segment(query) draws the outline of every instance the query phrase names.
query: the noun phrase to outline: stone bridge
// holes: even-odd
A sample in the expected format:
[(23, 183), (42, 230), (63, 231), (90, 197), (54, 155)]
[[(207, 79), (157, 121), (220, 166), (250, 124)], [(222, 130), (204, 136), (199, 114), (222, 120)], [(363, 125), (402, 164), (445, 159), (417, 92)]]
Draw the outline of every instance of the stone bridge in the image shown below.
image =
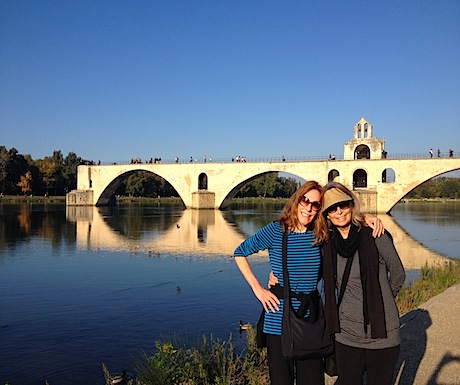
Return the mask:
[(237, 162), (222, 163), (136, 164), (114, 165), (82, 165), (78, 167), (77, 190), (68, 194), (67, 205), (108, 205), (113, 198), (114, 193), (120, 183), (134, 173), (140, 171), (149, 171), (167, 180), (177, 192), (187, 208), (206, 209), (222, 209), (227, 208), (231, 200), (245, 184), (267, 173), (276, 172), (284, 172), (308, 180), (315, 180), (322, 184), (332, 180), (340, 182), (354, 190), (361, 200), (363, 208), (372, 212), (387, 213), (409, 192), (424, 182), (434, 177), (447, 172), (460, 169), (460, 158), (424, 158), (420, 159), (364, 159), (297, 162), (269, 162), (265, 163)]
[(423, 157), (418, 156), (402, 159), (398, 156), (389, 156), (385, 148), (385, 140), (373, 137), (373, 127), (366, 119), (362, 118), (354, 125), (354, 137), (345, 144), (343, 160), (337, 160), (332, 154), (328, 160), (310, 161), (285, 161), (284, 158), (274, 162), (237, 162), (145, 163), (139, 163), (119, 165), (83, 165), (78, 167), (77, 190), (70, 192), (67, 196), (67, 205), (108, 205), (114, 198), (114, 193), (121, 182), (135, 172), (142, 171), (152, 172), (168, 181), (177, 192), (187, 208), (204, 209), (224, 209), (228, 207), (231, 200), (245, 184), (265, 174), (275, 172), (285, 172), (306, 180), (315, 180), (324, 185), (331, 181), (337, 181), (354, 190), (360, 200), (363, 210), (368, 212), (389, 213), (394, 205), (412, 190), (427, 180), (447, 172), (460, 169), (459, 153), (450, 150), (447, 158), (438, 150), (436, 155), (432, 149)]

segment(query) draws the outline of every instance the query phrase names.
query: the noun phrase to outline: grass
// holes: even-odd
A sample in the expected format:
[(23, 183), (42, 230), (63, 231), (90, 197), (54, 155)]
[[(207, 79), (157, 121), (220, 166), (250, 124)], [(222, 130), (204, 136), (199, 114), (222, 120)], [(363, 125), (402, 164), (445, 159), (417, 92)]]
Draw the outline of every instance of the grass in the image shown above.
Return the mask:
[[(247, 343), (245, 348), (241, 353), (236, 352), (230, 336), (229, 340), (225, 341), (211, 337), (204, 337), (195, 347), (188, 347), (180, 342), (168, 342), (164, 343), (157, 341), (155, 345), (156, 352), (152, 355), (144, 354), (143, 360), (136, 365), (135, 369), (136, 375), (135, 379), (126, 378), (124, 384), (141, 385), (269, 385), (268, 365), (266, 349), (257, 349), (255, 330), (251, 327), (247, 330)], [(103, 363), (103, 370), (107, 385), (112, 384), (112, 377)]]
[(0, 203), (5, 204), (29, 203), (60, 203), (65, 204), (66, 200), (66, 196), (50, 196), (46, 197), (42, 196), (28, 196), (2, 195), (0, 198)]
[(409, 286), (404, 285), (397, 296), (396, 301), (400, 314), (404, 314), (411, 310), (415, 309), (423, 303), (427, 301), (431, 298), (443, 292), (449, 287), (460, 282), (460, 260), (452, 260), (435, 267), (428, 267), (426, 266), (421, 269), (419, 277)]

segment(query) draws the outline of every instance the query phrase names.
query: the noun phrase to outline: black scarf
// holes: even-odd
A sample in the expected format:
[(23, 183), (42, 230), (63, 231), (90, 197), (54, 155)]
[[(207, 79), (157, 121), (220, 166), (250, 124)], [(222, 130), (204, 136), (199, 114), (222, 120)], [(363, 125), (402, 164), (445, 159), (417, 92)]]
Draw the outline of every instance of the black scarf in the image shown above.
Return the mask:
[(336, 299), (337, 253), (346, 258), (352, 257), (358, 250), (360, 265), (360, 272), (363, 295), (363, 306), (364, 328), (366, 333), (369, 323), (371, 326), (371, 334), (372, 338), (386, 338), (386, 327), (383, 300), (380, 287), (379, 278), (379, 257), (374, 238), (372, 236), (372, 230), (366, 227), (359, 228), (352, 223), (347, 240), (343, 238), (335, 227), (331, 229), (331, 240), (322, 245), (323, 259), (323, 272), (325, 295), (325, 313), (329, 329), (331, 333), (341, 332)]
[(343, 257), (348, 258), (353, 257), (358, 249), (359, 237), (359, 227), (351, 223), (348, 236), (345, 240), (341, 234), (336, 227), (331, 227), (331, 240), (335, 249), (337, 253)]

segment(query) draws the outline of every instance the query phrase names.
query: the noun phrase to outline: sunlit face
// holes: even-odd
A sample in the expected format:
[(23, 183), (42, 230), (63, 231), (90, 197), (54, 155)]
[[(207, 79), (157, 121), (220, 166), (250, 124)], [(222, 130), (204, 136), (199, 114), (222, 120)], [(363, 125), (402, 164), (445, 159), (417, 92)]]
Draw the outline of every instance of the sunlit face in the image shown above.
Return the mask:
[(310, 203), (306, 204), (306, 200), (298, 202), (297, 213), (298, 219), (301, 225), (308, 227), (314, 220), (319, 210), (315, 210), (316, 202), (321, 202), (321, 193), (317, 190), (311, 190), (304, 194), (304, 197), (307, 198)]
[(328, 211), (327, 216), (332, 223), (334, 225), (339, 228), (349, 227), (352, 219), (352, 201), (348, 202), (343, 202), (332, 206), (332, 210)]

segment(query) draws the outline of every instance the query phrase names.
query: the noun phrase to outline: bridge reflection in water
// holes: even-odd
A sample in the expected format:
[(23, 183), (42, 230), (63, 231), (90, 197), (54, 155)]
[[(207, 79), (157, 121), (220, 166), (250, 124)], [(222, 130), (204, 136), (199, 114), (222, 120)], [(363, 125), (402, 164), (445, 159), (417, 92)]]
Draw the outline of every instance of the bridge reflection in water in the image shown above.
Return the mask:
[[(243, 241), (249, 234), (245, 234), (234, 224), (226, 220), (221, 210), (197, 210), (187, 209), (182, 211), (182, 215), (164, 231), (144, 231), (141, 237), (132, 237), (124, 235), (118, 230), (112, 227), (101, 213), (99, 208), (91, 206), (71, 206), (66, 209), (67, 221), (76, 222), (76, 238), (77, 248), (84, 250), (126, 251), (136, 254), (146, 254), (150, 256), (160, 256), (165, 254), (182, 255), (193, 257), (230, 257), (237, 245)], [(385, 227), (391, 234), (406, 270), (417, 270), (422, 267), (442, 264), (450, 259), (427, 248), (414, 239), (399, 226), (391, 216), (384, 214), (378, 215)], [(267, 252), (257, 254), (266, 258)]]

